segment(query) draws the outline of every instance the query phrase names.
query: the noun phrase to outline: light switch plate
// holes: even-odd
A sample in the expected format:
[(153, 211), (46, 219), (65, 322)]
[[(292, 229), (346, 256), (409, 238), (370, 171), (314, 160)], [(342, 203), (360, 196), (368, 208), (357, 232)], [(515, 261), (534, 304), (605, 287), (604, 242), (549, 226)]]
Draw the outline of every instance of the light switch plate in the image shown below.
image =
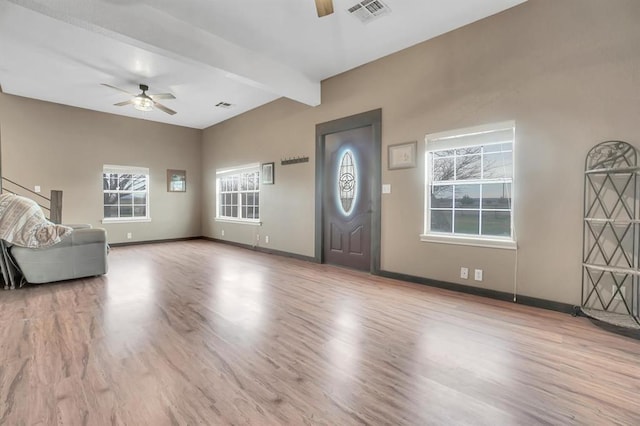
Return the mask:
[(483, 270), (481, 269), (475, 269), (474, 274), (474, 279), (477, 281), (482, 281), (483, 279)]
[(389, 184), (383, 184), (382, 187), (382, 193), (385, 194), (390, 194), (391, 192), (391, 185)]

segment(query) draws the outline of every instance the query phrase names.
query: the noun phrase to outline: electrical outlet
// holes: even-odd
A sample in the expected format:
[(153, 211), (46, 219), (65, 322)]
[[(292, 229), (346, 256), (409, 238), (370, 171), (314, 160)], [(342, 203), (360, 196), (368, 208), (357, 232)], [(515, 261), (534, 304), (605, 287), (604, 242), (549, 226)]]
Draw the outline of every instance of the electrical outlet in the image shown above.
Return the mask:
[(461, 267), (460, 270), (460, 278), (464, 279), (468, 279), (468, 277), (469, 269), (466, 267)]
[(482, 281), (483, 279), (483, 270), (481, 269), (475, 269), (474, 272), (474, 279), (477, 281)]
[(225, 232), (223, 228), (221, 231), (221, 236), (225, 236)]
[(269, 242), (269, 236), (265, 236), (265, 243), (268, 244)]
[(41, 186), (39, 185), (35, 185), (34, 188), (34, 192), (39, 193), (41, 192)]
[(129, 232), (127, 234), (127, 239), (131, 239), (132, 238), (132, 234), (133, 233)]
[(259, 242), (260, 242), (260, 236), (258, 233), (256, 236), (256, 241)]

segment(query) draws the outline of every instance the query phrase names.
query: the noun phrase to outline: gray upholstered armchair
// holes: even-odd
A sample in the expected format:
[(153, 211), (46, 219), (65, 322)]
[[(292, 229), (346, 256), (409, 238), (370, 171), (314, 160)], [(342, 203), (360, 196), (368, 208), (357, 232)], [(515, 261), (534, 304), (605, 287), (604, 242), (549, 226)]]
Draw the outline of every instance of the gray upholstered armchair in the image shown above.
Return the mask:
[(72, 233), (58, 243), (47, 248), (35, 249), (16, 246), (11, 247), (10, 252), (27, 283), (39, 283), (52, 282), (91, 276), (107, 274), (107, 244), (106, 233), (105, 229), (85, 227), (81, 228), (75, 227)]
[(54, 224), (47, 220), (39, 206), (32, 200), (11, 194), (0, 194), (0, 238), (2, 277), (6, 288), (13, 288), (16, 283), (14, 266), (18, 268), (18, 274), (22, 276), (21, 282), (36, 283), (51, 282), (105, 274), (107, 270), (107, 257), (108, 247), (105, 229), (93, 228), (89, 225), (74, 225), (68, 226)]

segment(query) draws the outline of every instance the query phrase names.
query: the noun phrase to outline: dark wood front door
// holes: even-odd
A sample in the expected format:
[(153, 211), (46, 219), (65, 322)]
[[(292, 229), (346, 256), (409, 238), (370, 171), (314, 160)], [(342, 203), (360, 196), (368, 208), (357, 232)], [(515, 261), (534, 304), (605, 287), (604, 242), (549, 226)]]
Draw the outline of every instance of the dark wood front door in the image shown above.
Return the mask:
[(324, 145), (323, 220), (323, 256), (325, 262), (368, 271), (371, 267), (372, 192), (374, 150), (372, 126), (366, 126), (325, 135)]

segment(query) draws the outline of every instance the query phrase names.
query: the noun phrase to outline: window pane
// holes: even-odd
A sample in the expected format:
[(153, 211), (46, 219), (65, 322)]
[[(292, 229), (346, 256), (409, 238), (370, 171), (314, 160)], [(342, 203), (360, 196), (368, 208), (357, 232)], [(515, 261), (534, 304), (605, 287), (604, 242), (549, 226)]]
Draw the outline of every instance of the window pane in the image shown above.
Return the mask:
[(454, 179), (454, 158), (443, 158), (439, 159), (434, 157), (433, 164), (433, 172), (432, 170), (433, 181), (446, 181)]
[(496, 184), (483, 184), (483, 209), (511, 209), (511, 183), (498, 183)]
[(510, 212), (498, 211), (482, 211), (482, 235), (502, 236), (509, 237), (511, 236), (511, 216)]
[(117, 188), (118, 182), (117, 175), (115, 174), (103, 174), (103, 189), (106, 190), (116, 190)]
[(485, 179), (500, 178), (512, 178), (512, 152), (506, 153), (499, 153), (485, 154), (484, 158), (483, 171)]
[(252, 172), (251, 174), (247, 174), (247, 190), (255, 190), (255, 176)]
[(131, 206), (121, 206), (120, 209), (120, 217), (132, 217), (133, 215), (133, 207)]
[(255, 207), (254, 208), (254, 217), (255, 219), (259, 219), (260, 218), (259, 213), (259, 207), (257, 206)]
[(132, 204), (133, 202), (133, 195), (130, 193), (122, 193), (117, 195), (119, 195), (119, 202), (121, 205), (124, 204)]
[(481, 155), (472, 155), (468, 156), (456, 157), (456, 172), (455, 179), (458, 180), (481, 179)]
[(131, 190), (132, 186), (132, 175), (130, 174), (121, 174), (123, 175), (119, 175), (119, 182), (118, 189), (123, 190)]
[(231, 209), (231, 216), (234, 217), (238, 217), (238, 207), (236, 206), (232, 206)]
[(117, 204), (118, 196), (117, 194), (113, 193), (105, 193), (103, 194), (104, 204), (107, 205), (115, 205)]
[(145, 193), (135, 193), (134, 196), (134, 204), (144, 204), (146, 205), (147, 194)]
[(249, 217), (246, 215), (248, 215), (248, 211), (246, 206), (243, 206), (242, 209), (242, 216), (240, 217), (245, 218)]
[(473, 185), (455, 185), (455, 208), (480, 208), (480, 184), (475, 184)]
[(453, 156), (454, 154), (454, 150), (443, 150), (439, 151), (434, 151), (433, 153), (434, 157), (438, 157)]
[(138, 191), (146, 191), (146, 177), (143, 175), (136, 175), (133, 181), (133, 190)]
[(480, 154), (483, 147), (479, 146), (472, 146), (474, 147), (469, 147), (458, 149), (457, 148), (455, 152), (457, 156), (475, 154)]
[(431, 210), (431, 231), (438, 232), (445, 232), (449, 233), (452, 232), (452, 210)]
[(231, 199), (230, 202), (233, 206), (237, 206), (238, 204), (238, 194), (236, 193), (232, 193), (234, 194), (229, 194), (231, 195)]
[(114, 218), (118, 217), (118, 207), (116, 206), (105, 206), (104, 209), (104, 218)]
[(508, 143), (496, 144), (488, 145), (484, 146), (484, 153), (499, 152), (512, 151), (512, 143), (510, 142)]
[(432, 187), (431, 204), (431, 208), (451, 208), (453, 205), (453, 185), (437, 185)]
[(455, 226), (454, 233), (469, 234), (475, 235), (479, 234), (479, 211), (455, 211)]
[(257, 207), (259, 204), (259, 192), (255, 192), (254, 195), (254, 203)]
[(230, 206), (226, 206), (224, 209), (224, 211), (223, 215), (227, 217), (231, 216), (231, 208)]
[(135, 206), (134, 209), (134, 217), (146, 217), (146, 207), (144, 206)]

